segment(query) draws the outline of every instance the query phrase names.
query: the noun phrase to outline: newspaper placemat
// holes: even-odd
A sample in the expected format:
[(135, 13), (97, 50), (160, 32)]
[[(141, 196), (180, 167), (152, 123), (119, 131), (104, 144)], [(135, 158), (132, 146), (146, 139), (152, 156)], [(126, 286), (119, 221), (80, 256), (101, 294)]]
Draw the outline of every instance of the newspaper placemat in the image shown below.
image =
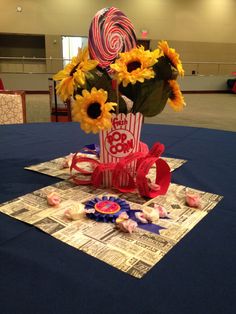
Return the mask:
[[(134, 193), (116, 194), (112, 191), (96, 189), (90, 186), (76, 186), (72, 183), (68, 181), (62, 181), (55, 184), (35, 191), (13, 200), (0, 205), (0, 211), (19, 220), (26, 222), (35, 226), (54, 237), (116, 268), (137, 278), (141, 278), (196, 225), (202, 219), (213, 209), (222, 198), (218, 195), (191, 189), (191, 191), (200, 193), (201, 197), (201, 209), (188, 207), (185, 203), (185, 197), (186, 187), (175, 184), (171, 184), (166, 195), (147, 200)], [(146, 207), (154, 207), (155, 202), (165, 207), (169, 213), (169, 219), (159, 219), (158, 224), (166, 229), (161, 229), (159, 235), (137, 228), (135, 232), (131, 234), (124, 233), (116, 229), (115, 225), (111, 223), (96, 222), (83, 215), (78, 221), (71, 221), (66, 218), (64, 214), (67, 209), (79, 202), (85, 203), (88, 200), (92, 199), (96, 196), (100, 197), (104, 195), (119, 197), (127, 200), (130, 205), (131, 209), (142, 209)], [(51, 207), (47, 204), (46, 195), (52, 191), (57, 192), (60, 196), (62, 201), (57, 208)]]
[[(66, 180), (70, 178), (70, 173), (68, 168), (63, 168), (63, 164), (65, 159), (65, 157), (62, 157), (41, 163), (34, 165), (24, 167), (24, 169), (33, 171), (48, 175), (49, 176), (56, 177), (61, 179)], [(164, 157), (161, 159), (164, 159), (168, 164), (172, 172), (173, 171), (180, 167), (185, 163), (187, 162), (187, 160), (181, 159), (180, 159)], [(84, 157), (84, 154), (80, 154), (83, 155)]]

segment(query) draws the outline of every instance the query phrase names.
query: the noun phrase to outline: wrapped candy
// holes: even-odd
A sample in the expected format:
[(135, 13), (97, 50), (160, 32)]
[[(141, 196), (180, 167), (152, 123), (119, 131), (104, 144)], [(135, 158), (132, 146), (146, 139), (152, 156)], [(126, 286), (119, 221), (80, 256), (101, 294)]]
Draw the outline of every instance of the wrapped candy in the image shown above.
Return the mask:
[(186, 199), (186, 204), (191, 207), (198, 208), (200, 207), (200, 195), (198, 193), (194, 193), (187, 191), (186, 190), (185, 201)]
[(51, 192), (51, 193), (47, 195), (47, 201), (50, 206), (57, 206), (59, 205), (61, 200), (59, 194), (55, 192)]
[(138, 225), (134, 220), (130, 219), (126, 219), (121, 221), (116, 222), (116, 225), (121, 231), (130, 233), (130, 235), (133, 231), (134, 232)]
[(116, 223), (122, 222), (122, 221), (130, 219), (129, 218), (129, 217), (127, 213), (126, 212), (122, 212), (118, 217), (116, 220)]
[(146, 217), (146, 216), (144, 212), (137, 212), (136, 211), (135, 216), (141, 223), (145, 223), (145, 224), (149, 222)]
[(157, 211), (158, 209), (159, 215), (159, 217), (162, 218), (167, 218), (168, 216), (167, 210), (162, 206), (157, 204), (154, 204), (154, 207)]
[(71, 220), (77, 220), (81, 218), (85, 213), (84, 209), (84, 205), (80, 203), (75, 204), (77, 205), (72, 206), (66, 210), (64, 214), (66, 218), (70, 219)]
[(62, 165), (63, 168), (70, 168), (71, 164), (72, 164), (72, 160), (75, 154), (74, 153), (70, 153), (69, 155), (65, 157)]
[(145, 208), (143, 211), (144, 216), (147, 221), (148, 219), (148, 222), (157, 222), (159, 219), (159, 211), (155, 208)]

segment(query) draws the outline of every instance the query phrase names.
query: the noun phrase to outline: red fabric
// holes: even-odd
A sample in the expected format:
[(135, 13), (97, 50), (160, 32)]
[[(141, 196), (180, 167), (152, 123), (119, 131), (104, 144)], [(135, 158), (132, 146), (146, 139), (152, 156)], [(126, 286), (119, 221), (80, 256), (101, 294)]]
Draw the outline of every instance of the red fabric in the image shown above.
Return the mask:
[(234, 93), (236, 93), (236, 81), (233, 86), (232, 91)]
[(0, 90), (5, 90), (4, 85), (1, 78), (0, 79)]

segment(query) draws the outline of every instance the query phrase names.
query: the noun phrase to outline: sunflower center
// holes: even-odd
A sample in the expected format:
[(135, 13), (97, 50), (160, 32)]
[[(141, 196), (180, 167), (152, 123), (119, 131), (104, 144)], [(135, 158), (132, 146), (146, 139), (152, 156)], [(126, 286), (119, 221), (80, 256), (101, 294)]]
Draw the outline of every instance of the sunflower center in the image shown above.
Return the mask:
[(101, 105), (98, 103), (91, 103), (87, 109), (87, 115), (92, 119), (97, 119), (101, 114)]
[(133, 62), (129, 62), (127, 65), (127, 70), (128, 72), (132, 72), (132, 71), (136, 70), (136, 69), (141, 67), (141, 63), (138, 61), (131, 61)]

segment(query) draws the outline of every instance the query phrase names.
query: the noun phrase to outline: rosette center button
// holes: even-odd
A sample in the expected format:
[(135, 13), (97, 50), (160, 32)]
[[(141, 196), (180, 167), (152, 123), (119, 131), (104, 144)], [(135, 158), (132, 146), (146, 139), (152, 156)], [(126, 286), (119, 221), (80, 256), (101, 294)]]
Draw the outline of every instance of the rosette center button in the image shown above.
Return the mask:
[(112, 201), (108, 200), (104, 200), (99, 202), (95, 205), (95, 210), (101, 213), (106, 214), (113, 214), (118, 212), (119, 210), (120, 212), (120, 206), (116, 203)]

